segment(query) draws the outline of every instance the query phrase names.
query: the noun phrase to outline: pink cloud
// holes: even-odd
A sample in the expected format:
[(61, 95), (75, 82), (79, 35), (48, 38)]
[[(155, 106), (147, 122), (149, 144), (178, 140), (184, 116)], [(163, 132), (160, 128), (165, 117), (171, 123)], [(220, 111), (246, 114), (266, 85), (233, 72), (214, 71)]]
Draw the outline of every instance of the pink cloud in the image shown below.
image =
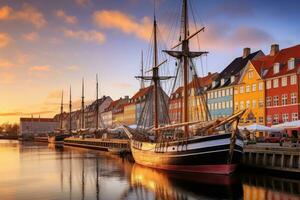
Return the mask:
[(64, 21), (65, 23), (70, 24), (75, 24), (79, 21), (78, 20), (76, 16), (67, 15), (63, 10), (57, 10), (55, 13), (56, 16)]

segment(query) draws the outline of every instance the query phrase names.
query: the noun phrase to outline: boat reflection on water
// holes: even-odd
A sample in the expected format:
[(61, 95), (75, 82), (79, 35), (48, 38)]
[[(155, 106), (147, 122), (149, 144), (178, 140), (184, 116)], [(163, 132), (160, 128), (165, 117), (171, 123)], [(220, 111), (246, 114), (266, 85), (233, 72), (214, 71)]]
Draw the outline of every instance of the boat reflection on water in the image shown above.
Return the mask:
[(285, 178), (268, 176), (260, 175), (254, 174), (256, 175), (244, 175), (242, 179), (243, 181), (243, 187), (244, 199), (247, 200), (263, 199), (270, 200), (276, 199), (277, 200), (296, 200), (300, 199), (300, 180), (290, 179)]
[(178, 173), (163, 171), (155, 169), (149, 168), (136, 164), (134, 164), (132, 168), (131, 175), (131, 185), (132, 189), (136, 191), (136, 194), (139, 194), (138, 199), (146, 197), (142, 195), (148, 195), (149, 192), (154, 194), (154, 199), (173, 199), (175, 200), (188, 199), (242, 199), (243, 195), (243, 190), (241, 183), (238, 178), (230, 176), (223, 175), (205, 174), (196, 174)]

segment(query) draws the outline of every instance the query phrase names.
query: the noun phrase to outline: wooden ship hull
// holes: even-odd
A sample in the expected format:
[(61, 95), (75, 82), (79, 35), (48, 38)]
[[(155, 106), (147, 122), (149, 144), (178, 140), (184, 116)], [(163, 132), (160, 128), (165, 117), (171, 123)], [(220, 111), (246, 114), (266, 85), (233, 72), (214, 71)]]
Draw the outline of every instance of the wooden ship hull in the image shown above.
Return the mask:
[[(134, 140), (131, 141), (131, 151), (136, 163), (149, 167), (166, 170), (179, 171), (204, 173), (221, 174), (231, 174), (240, 162), (242, 157), (244, 144), (242, 138), (238, 136), (236, 139), (232, 154), (231, 153), (231, 134), (222, 134), (207, 136), (198, 136), (186, 140), (171, 142), (160, 143), (142, 142)], [(232, 155), (231, 159), (228, 158)]]

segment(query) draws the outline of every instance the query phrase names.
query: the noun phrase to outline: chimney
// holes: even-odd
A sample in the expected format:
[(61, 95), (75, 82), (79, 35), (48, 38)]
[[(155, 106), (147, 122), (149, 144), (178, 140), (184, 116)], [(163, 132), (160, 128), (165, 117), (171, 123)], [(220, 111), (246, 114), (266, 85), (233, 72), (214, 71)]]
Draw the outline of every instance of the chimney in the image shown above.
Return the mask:
[(272, 44), (271, 47), (270, 52), (270, 56), (273, 56), (279, 52), (279, 45), (277, 44)]
[(248, 47), (247, 47), (243, 49), (243, 58), (246, 58), (249, 54), (250, 56), (251, 49)]

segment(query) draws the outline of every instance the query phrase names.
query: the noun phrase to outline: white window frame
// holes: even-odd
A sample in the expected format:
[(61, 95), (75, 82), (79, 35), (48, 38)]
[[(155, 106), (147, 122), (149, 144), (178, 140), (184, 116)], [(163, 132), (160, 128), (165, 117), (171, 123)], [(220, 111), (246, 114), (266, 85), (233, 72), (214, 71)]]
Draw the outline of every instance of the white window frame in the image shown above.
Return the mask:
[(252, 92), (250, 90), (250, 85), (247, 85), (246, 88), (246, 93)]
[(280, 63), (275, 63), (273, 67), (273, 72), (274, 74), (278, 74), (280, 70)]
[(293, 85), (297, 84), (297, 76), (296, 75), (292, 75), (291, 77), (290, 75), (290, 84)]
[(252, 84), (252, 91), (255, 92), (256, 90), (256, 83)]
[(290, 58), (288, 61), (288, 70), (291, 70), (295, 68), (295, 59), (294, 58)]
[(266, 89), (271, 89), (272, 88), (272, 84), (271, 80), (267, 80), (266, 85)]
[(288, 105), (287, 104), (288, 95), (287, 94), (283, 94), (282, 97), (282, 101), (281, 105), (286, 106), (284, 105)]
[(297, 97), (296, 93), (291, 93), (291, 104), (296, 104), (297, 102)]
[(287, 86), (287, 77), (282, 77), (281, 80), (281, 87), (283, 87)]
[(279, 87), (279, 83), (278, 79), (273, 79), (273, 88), (278, 88)]
[(258, 90), (261, 91), (263, 90), (263, 87), (264, 83), (262, 82), (261, 81), (258, 85)]
[(274, 96), (273, 99), (273, 106), (279, 106), (279, 97), (278, 96)]

